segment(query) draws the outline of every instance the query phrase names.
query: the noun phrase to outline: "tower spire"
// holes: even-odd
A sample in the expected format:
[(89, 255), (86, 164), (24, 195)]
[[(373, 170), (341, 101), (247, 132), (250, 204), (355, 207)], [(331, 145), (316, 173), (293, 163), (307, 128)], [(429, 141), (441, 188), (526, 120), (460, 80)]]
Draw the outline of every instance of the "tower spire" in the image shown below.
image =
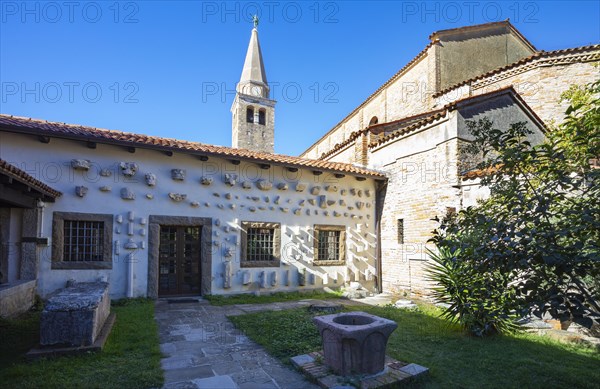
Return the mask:
[(252, 29), (250, 41), (248, 47), (242, 72), (238, 86), (238, 92), (249, 94), (246, 90), (252, 87), (250, 84), (262, 87), (265, 93), (261, 96), (267, 98), (268, 98), (269, 89), (261, 50), (259, 41), (257, 28), (258, 24), (258, 16), (253, 17), (254, 28)]

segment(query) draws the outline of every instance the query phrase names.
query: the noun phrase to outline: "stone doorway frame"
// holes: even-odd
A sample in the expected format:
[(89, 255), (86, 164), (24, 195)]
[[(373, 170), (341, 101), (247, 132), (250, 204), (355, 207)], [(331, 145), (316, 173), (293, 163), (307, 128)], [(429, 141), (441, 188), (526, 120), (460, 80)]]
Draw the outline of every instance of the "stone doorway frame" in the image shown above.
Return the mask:
[(148, 238), (148, 275), (147, 294), (149, 298), (158, 299), (158, 281), (159, 259), (160, 237), (160, 226), (167, 226), (201, 227), (201, 252), (200, 257), (201, 281), (201, 295), (206, 295), (211, 294), (212, 274), (212, 243), (211, 239), (212, 235), (212, 218), (203, 217), (170, 216), (158, 215), (149, 215)]

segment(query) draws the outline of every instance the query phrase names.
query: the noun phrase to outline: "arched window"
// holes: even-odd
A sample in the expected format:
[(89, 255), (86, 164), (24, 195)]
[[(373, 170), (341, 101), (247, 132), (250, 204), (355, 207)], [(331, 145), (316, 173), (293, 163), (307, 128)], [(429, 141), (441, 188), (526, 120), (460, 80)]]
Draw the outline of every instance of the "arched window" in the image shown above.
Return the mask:
[(254, 110), (252, 107), (248, 107), (246, 113), (246, 119), (248, 123), (253, 123), (254, 121)]
[(369, 123), (369, 127), (370, 126), (377, 124), (378, 124), (378, 120), (377, 116), (373, 116), (375, 117), (372, 117)]
[(266, 110), (264, 109), (260, 109), (259, 112), (259, 118), (258, 123), (262, 125), (265, 125), (266, 123)]

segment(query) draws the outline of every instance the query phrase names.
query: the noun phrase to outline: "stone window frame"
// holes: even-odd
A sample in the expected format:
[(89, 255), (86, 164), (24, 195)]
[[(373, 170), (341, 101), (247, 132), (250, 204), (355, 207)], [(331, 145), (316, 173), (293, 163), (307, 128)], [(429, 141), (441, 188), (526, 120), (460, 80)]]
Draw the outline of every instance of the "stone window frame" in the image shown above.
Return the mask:
[(149, 215), (148, 232), (148, 269), (147, 296), (154, 299), (158, 299), (159, 269), (160, 245), (160, 230), (161, 226), (201, 227), (201, 256), (200, 260), (201, 278), (201, 295), (203, 296), (212, 294), (212, 228), (213, 222), (212, 218), (207, 217), (170, 216), (168, 215)]
[[(51, 269), (89, 270), (90, 269), (112, 269), (113, 265), (112, 251), (113, 241), (113, 214), (63, 212), (53, 211), (52, 234), (52, 256)], [(74, 221), (104, 222), (103, 232), (104, 238), (102, 249), (103, 261), (64, 261), (64, 224), (65, 220)]]
[[(313, 227), (313, 264), (321, 266), (346, 266), (346, 236), (347, 238), (346, 226), (342, 225), (325, 225), (315, 224)], [(339, 256), (338, 260), (318, 260), (318, 231), (340, 231), (339, 246)]]
[[(281, 261), (281, 224), (274, 222), (264, 222), (245, 221), (241, 222), (240, 239), (241, 244), (240, 261), (240, 267), (243, 268), (270, 267), (280, 267)], [(249, 261), (246, 259), (247, 251), (247, 230), (250, 228), (268, 228), (274, 230), (273, 241), (273, 260), (269, 261)]]

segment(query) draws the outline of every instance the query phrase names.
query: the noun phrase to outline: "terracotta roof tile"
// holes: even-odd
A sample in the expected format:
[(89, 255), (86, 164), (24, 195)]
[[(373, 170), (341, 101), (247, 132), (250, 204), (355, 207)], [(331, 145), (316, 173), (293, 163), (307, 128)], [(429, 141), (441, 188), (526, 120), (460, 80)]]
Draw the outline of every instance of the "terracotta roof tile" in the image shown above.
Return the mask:
[(299, 168), (314, 168), (353, 175), (377, 178), (385, 178), (385, 175), (379, 172), (345, 163), (314, 160), (278, 154), (272, 154), (253, 151), (245, 149), (239, 149), (174, 139), (110, 130), (78, 125), (46, 121), (0, 114), (0, 128), (8, 131), (53, 137), (137, 147), (165, 150), (184, 150), (197, 154), (226, 158), (230, 157), (258, 162), (270, 163)]
[(54, 189), (42, 182), (38, 180), (22, 170), (2, 159), (0, 159), (0, 174), (8, 176), (29, 186), (33, 189), (53, 199), (60, 197), (62, 193)]

